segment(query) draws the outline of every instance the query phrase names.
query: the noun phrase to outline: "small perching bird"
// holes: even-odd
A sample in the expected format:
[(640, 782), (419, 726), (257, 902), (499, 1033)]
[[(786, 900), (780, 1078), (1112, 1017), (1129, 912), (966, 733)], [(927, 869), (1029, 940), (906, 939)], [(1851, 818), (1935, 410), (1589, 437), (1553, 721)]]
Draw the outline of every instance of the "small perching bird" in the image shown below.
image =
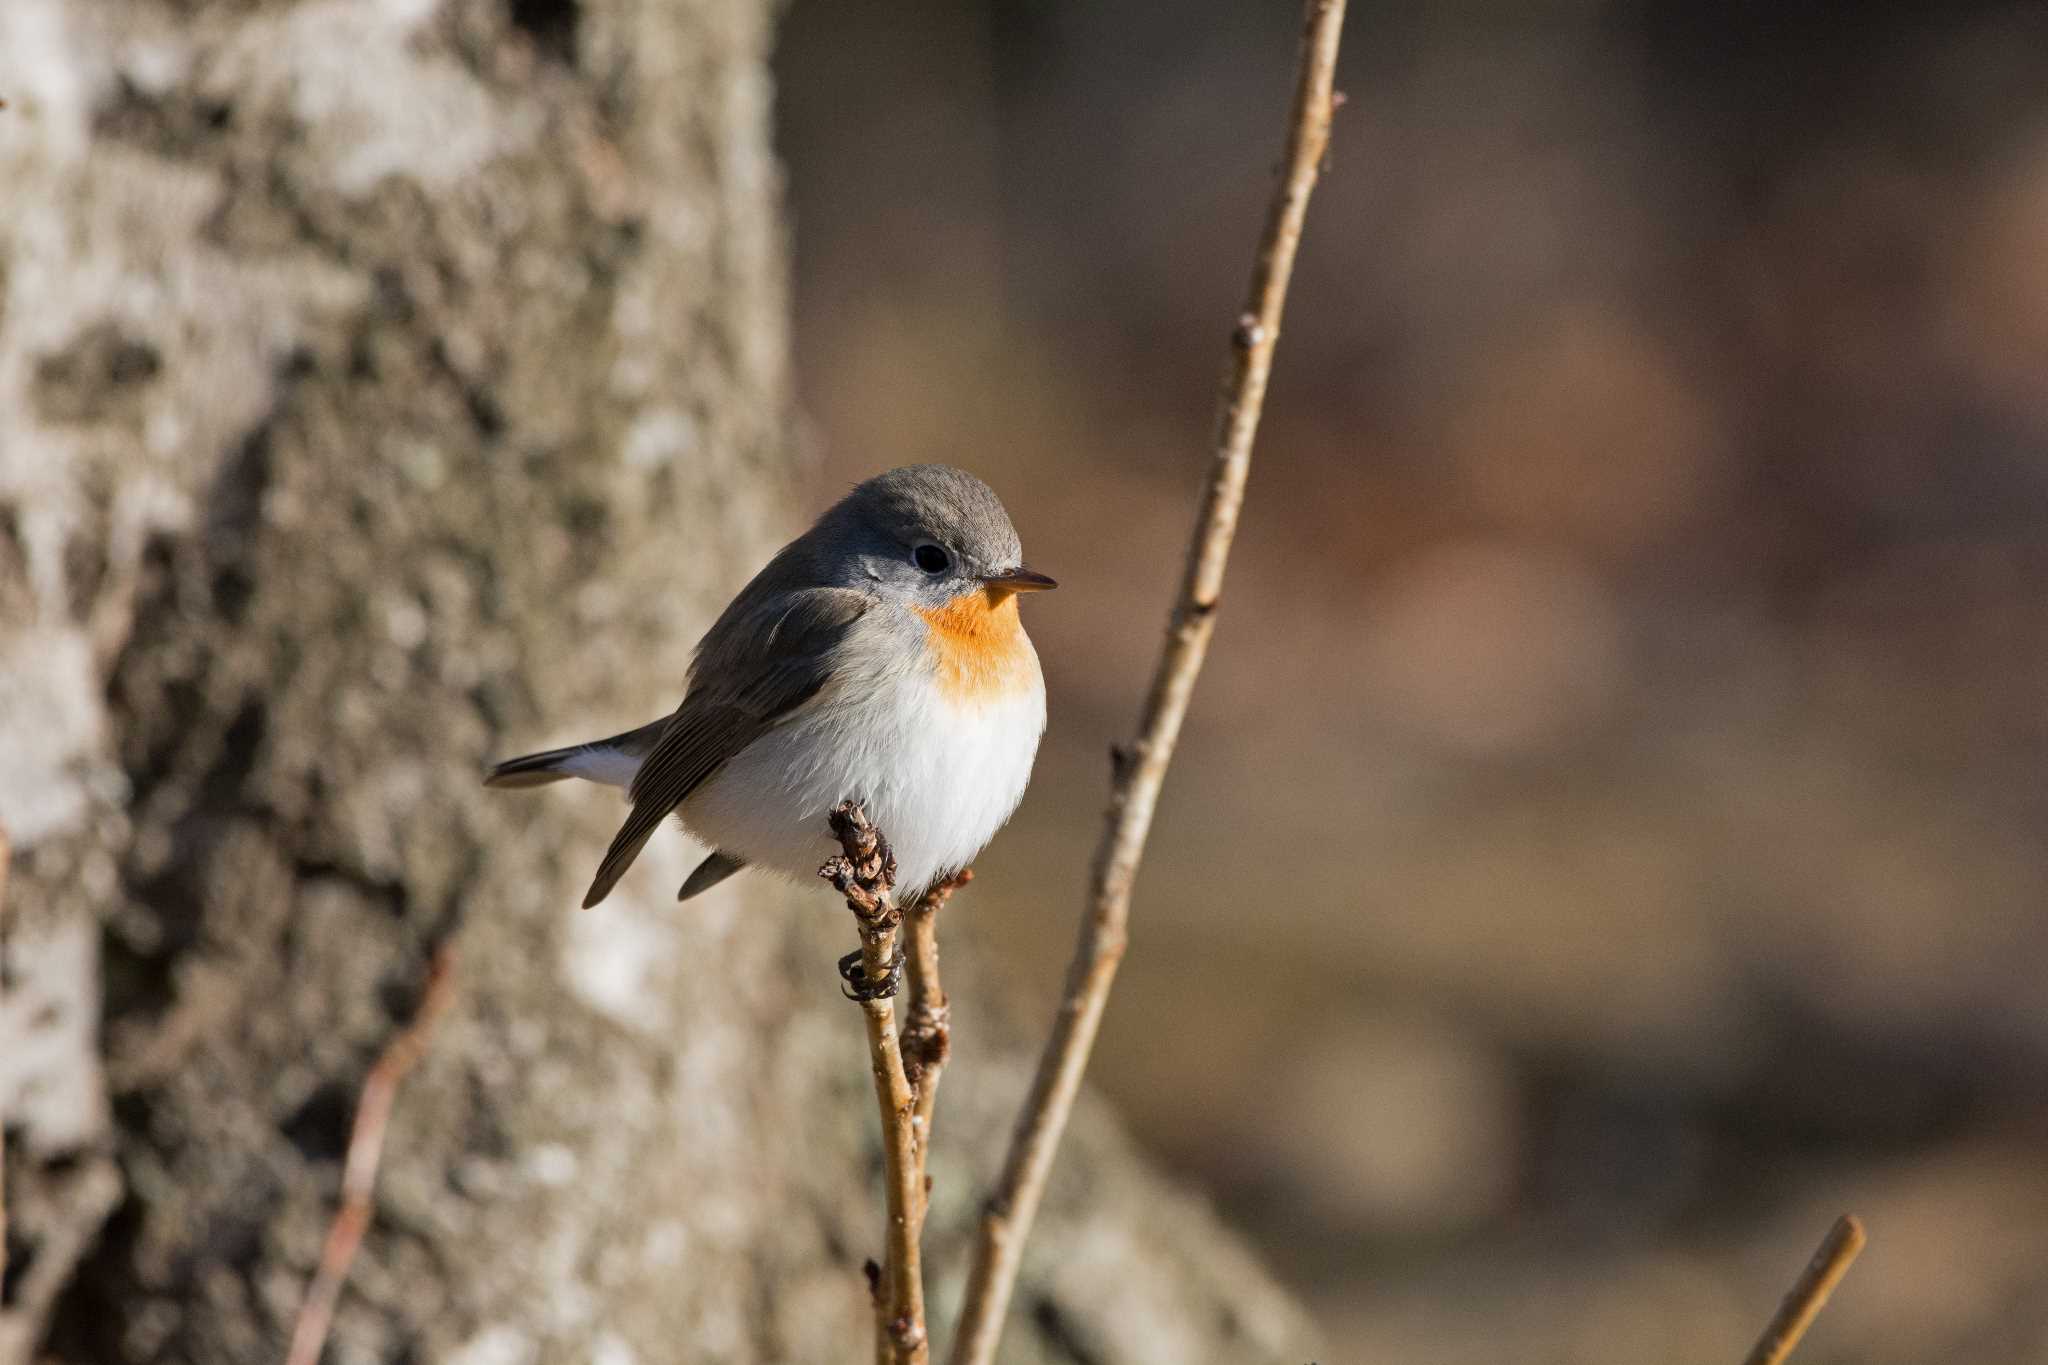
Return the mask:
[(576, 777), (626, 789), (633, 805), (584, 898), (586, 908), (604, 899), (669, 813), (714, 851), (685, 880), (678, 899), (689, 899), (747, 866), (807, 878), (836, 850), (826, 818), (841, 801), (858, 801), (895, 849), (898, 893), (906, 902), (967, 865), (1015, 810), (1023, 794), (1045, 723), (1045, 693), (1039, 662), (1021, 623), (1016, 596), (1056, 586), (1054, 580), (1023, 566), (1018, 535), (995, 493), (974, 476), (944, 465), (896, 469), (862, 483), (774, 557), (736, 597), (700, 641), (681, 706), (669, 717), (612, 737), (508, 760), (490, 770), (485, 785), (519, 789)]

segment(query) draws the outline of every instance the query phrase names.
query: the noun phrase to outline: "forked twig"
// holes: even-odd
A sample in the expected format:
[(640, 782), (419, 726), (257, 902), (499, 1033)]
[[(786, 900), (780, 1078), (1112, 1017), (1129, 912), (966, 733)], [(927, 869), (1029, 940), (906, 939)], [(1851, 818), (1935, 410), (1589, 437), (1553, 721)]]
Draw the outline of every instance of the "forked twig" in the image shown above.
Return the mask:
[(1128, 904), (1162, 784), (1211, 635), (1306, 209), (1328, 146), (1344, 0), (1309, 0), (1280, 180), (1271, 203), (1244, 305), (1231, 335), (1231, 351), (1208, 485), (1191, 541), (1185, 572), (1133, 746), (1119, 750), (1103, 832), (1092, 868), (1089, 902), (1055, 1022), (1015, 1129), (1000, 1177), (980, 1221), (964, 1306), (952, 1348), (952, 1365), (989, 1365), (993, 1358), (1025, 1244), (1127, 941)]
[(928, 1167), (938, 1085), (950, 1052), (950, 1005), (940, 981), (936, 918), (954, 893), (974, 878), (970, 867), (934, 885), (906, 911), (910, 947), (908, 954), (910, 997), (902, 1032), (903, 1065), (914, 1092), (913, 1130), (917, 1145), (916, 1186), (919, 1196), (919, 1226), (929, 1205), (930, 1181)]
[(300, 1308), (287, 1358), (287, 1365), (317, 1365), (341, 1291), (371, 1218), (374, 1189), (388, 1122), (399, 1085), (424, 1053), (434, 1026), (453, 998), (453, 949), (445, 943), (432, 954), (423, 992), (412, 1020), (388, 1045), (364, 1081), (347, 1149), (342, 1186), (342, 1203), (331, 1224), (317, 1269)]
[(1867, 1241), (1862, 1224), (1854, 1215), (1846, 1214), (1839, 1217), (1792, 1288), (1788, 1292), (1761, 1337), (1745, 1359), (1745, 1365), (1781, 1365), (1789, 1358)]
[(831, 812), (831, 829), (844, 851), (821, 867), (820, 874), (840, 892), (853, 912), (861, 941), (858, 966), (841, 964), (863, 1013), (881, 1123), (887, 1223), (885, 1264), (879, 1276), (869, 1275), (877, 1304), (877, 1365), (925, 1365), (929, 1349), (924, 1310), (920, 1245), (922, 1194), (918, 1146), (913, 1128), (915, 1102), (906, 1073), (891, 995), (879, 989), (900, 971), (899, 930), (902, 916), (893, 902), (895, 860), (882, 833), (872, 825), (859, 803), (845, 802)]

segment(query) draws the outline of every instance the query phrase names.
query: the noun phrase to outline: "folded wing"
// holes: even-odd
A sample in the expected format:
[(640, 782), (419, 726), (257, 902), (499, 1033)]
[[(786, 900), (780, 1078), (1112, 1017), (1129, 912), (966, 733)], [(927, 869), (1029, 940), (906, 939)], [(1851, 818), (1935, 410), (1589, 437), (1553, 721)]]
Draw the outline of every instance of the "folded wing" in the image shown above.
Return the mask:
[(815, 698), (832, 675), (834, 657), (854, 624), (872, 605), (872, 599), (852, 589), (819, 587), (776, 592), (750, 604), (745, 593), (706, 635), (692, 669), (690, 691), (641, 765), (629, 789), (633, 809), (612, 842), (582, 903), (587, 908), (602, 901), (640, 852), (660, 822), (727, 761)]

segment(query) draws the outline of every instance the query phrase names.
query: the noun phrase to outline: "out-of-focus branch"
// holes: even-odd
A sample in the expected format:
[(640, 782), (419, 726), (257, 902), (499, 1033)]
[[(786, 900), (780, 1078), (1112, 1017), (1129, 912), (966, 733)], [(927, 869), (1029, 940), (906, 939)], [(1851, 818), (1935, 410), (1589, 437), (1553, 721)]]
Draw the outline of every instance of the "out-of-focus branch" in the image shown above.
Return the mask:
[(951, 1356), (954, 1365), (989, 1365), (993, 1358), (1026, 1240), (1080, 1082), (1126, 942), (1129, 899), (1160, 791), (1213, 627), (1306, 210), (1328, 147), (1344, 0), (1309, 0), (1284, 160), (1252, 271), (1247, 298), (1231, 334), (1231, 351), (1206, 493), (1191, 539), (1184, 576), (1133, 745), (1118, 752), (1102, 837), (1092, 867), (1089, 903), (1055, 1023), (1012, 1138), (1003, 1169), (981, 1219), (967, 1293)]
[(831, 827), (843, 850), (819, 871), (844, 897), (856, 920), (861, 948), (840, 966), (863, 1012), (882, 1133), (886, 1207), (885, 1265), (878, 1280), (871, 1275), (877, 1310), (876, 1355), (878, 1365), (923, 1365), (928, 1359), (920, 1248), (923, 1196), (918, 1145), (913, 1126), (915, 1102), (906, 1072), (891, 997), (904, 960), (897, 944), (902, 917), (892, 899), (896, 862), (882, 833), (872, 825), (859, 803), (844, 802), (831, 813)]
[(400, 1083), (423, 1055), (435, 1025), (453, 997), (453, 949), (444, 943), (432, 956), (420, 1001), (411, 1022), (392, 1040), (366, 1078), (358, 1104), (345, 1161), (341, 1205), (329, 1229), (318, 1267), (300, 1309), (287, 1358), (287, 1365), (317, 1365), (343, 1285), (370, 1221), (374, 1189), (388, 1121)]
[(1838, 1218), (1747, 1357), (1744, 1365), (1784, 1365), (1867, 1241), (1861, 1222), (1854, 1215), (1846, 1214)]
[(950, 1052), (950, 1006), (940, 981), (936, 916), (955, 892), (973, 879), (972, 868), (962, 870), (932, 887), (906, 911), (910, 947), (908, 954), (910, 997), (902, 1032), (903, 1065), (914, 1092), (913, 1130), (917, 1145), (916, 1180), (920, 1227), (929, 1203), (928, 1161), (939, 1081)]

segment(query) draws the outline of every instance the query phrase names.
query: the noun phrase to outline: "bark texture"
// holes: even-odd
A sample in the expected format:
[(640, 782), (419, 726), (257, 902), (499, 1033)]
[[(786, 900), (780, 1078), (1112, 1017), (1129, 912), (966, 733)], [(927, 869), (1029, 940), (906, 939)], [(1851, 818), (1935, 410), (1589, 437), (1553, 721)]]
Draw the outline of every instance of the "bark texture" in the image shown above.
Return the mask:
[[(459, 998), (397, 1103), (372, 1228), (338, 1314), (329, 1361), (533, 1362), (849, 1359), (868, 1342), (861, 1260), (876, 1251), (878, 1154), (857, 1016), (837, 995), (832, 960), (852, 936), (830, 893), (741, 879), (685, 908), (670, 900), (693, 851), (666, 833), (605, 907), (570, 909), (621, 808), (592, 790), (506, 795), (476, 785), (486, 757), (627, 727), (673, 704), (694, 638), (789, 525), (782, 256), (765, 61), (772, 15), (758, 0), (305, 0), (7, 0), (0, 27), (0, 661), (0, 813), (19, 851), (8, 906), (0, 1045), (12, 1259), (0, 1315), (0, 1362), (276, 1361), (320, 1250), (357, 1088), (416, 1000), (431, 943), (455, 935)], [(1293, 1308), (1193, 1203), (1160, 1187), (1097, 1115), (1062, 1158), (1007, 1359), (1169, 1362), (1290, 1358), (1305, 1335)], [(939, 1324), (956, 1296), (961, 1243), (1023, 1075), (971, 1040), (946, 1097), (929, 1254)]]

